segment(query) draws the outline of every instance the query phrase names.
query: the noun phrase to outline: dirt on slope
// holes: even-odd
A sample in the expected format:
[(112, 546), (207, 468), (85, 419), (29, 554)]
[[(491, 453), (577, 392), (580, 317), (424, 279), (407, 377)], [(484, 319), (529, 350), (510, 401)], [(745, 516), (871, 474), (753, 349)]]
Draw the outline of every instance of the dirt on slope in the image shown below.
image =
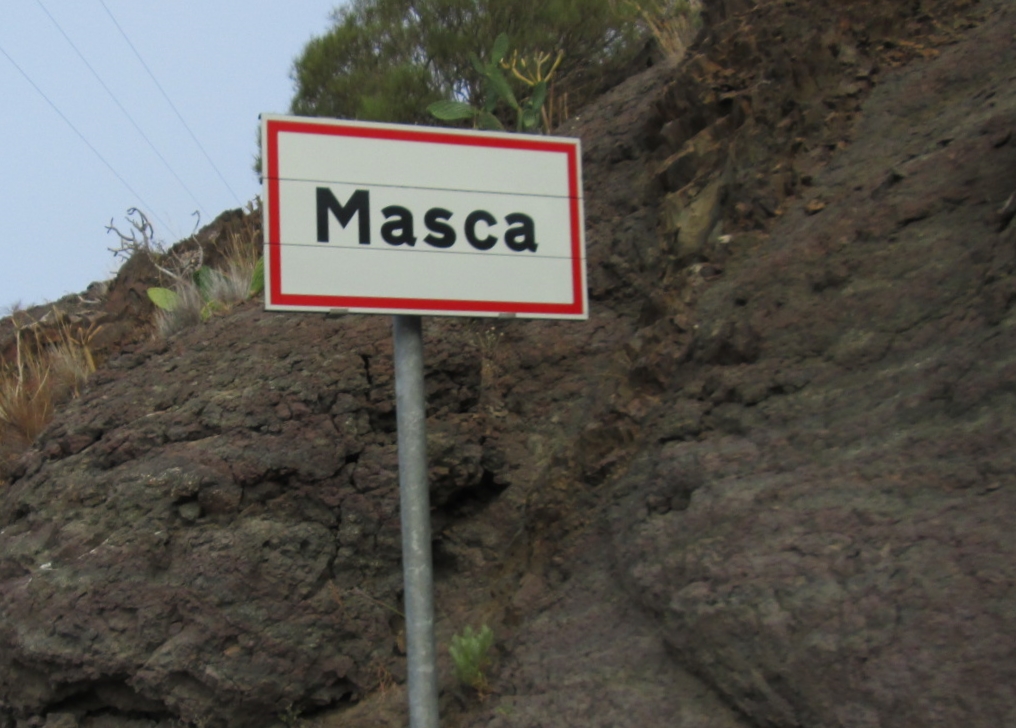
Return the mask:
[[(707, 33), (682, 65), (657, 64), (610, 92), (561, 131), (583, 137), (592, 315), (588, 323), (430, 319), (424, 323), (439, 645), (467, 624), (493, 626), (497, 639), (487, 695), (457, 685), (442, 649), (442, 716), (448, 726), (779, 726), (995, 726), (1014, 723), (1016, 537), (1004, 518), (1014, 508), (1014, 362), (1016, 132), (1016, 13), (1004, 2), (716, 2), (707, 5)], [(113, 356), (21, 459), (0, 504), (0, 725), (99, 728), (201, 726), (404, 726), (404, 652), (390, 323), (383, 317), (270, 316), (253, 301), (225, 317)]]

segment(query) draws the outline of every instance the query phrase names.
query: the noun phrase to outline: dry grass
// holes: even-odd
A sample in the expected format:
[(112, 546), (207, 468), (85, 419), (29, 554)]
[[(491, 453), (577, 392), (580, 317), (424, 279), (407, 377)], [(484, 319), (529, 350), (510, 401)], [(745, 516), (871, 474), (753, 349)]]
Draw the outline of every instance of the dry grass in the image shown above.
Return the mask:
[(39, 322), (17, 325), (14, 361), (0, 361), (0, 479), (4, 476), (11, 461), (39, 435), (51, 420), (56, 406), (78, 394), (80, 387), (96, 368), (89, 344), (99, 328), (94, 326), (86, 330), (72, 327), (56, 308), (51, 314), (55, 325), (42, 326)]
[(216, 273), (211, 298), (229, 306), (243, 301), (250, 297), (253, 276), (255, 268), (261, 256), (261, 248), (254, 232), (246, 229), (239, 233), (232, 233), (224, 248), (224, 253), (227, 261), (224, 268)]
[(660, 48), (667, 57), (676, 60), (681, 59), (694, 39), (701, 25), (701, 16), (702, 0), (629, 0), (643, 22), (649, 29)]
[(47, 357), (28, 351), (22, 351), (21, 341), (19, 337), (17, 360), (12, 364), (5, 364), (0, 371), (0, 430), (5, 442), (10, 438), (16, 438), (22, 442), (31, 442), (42, 430), (51, 418), (53, 403), (49, 364)]
[(22, 301), (18, 300), (0, 308), (0, 317), (16, 317), (23, 314), (25, 307)]

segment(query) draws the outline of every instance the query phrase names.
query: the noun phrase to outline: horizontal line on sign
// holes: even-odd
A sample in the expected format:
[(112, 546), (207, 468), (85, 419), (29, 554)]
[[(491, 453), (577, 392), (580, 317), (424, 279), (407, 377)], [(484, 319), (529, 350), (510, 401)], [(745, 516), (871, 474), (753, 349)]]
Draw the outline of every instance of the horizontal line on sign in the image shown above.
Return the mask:
[(271, 300), (272, 306), (302, 306), (320, 308), (330, 311), (337, 307), (329, 305), (335, 301), (343, 304), (337, 308), (351, 310), (368, 308), (380, 311), (391, 308), (410, 309), (424, 309), (434, 311), (486, 312), (496, 314), (506, 313), (515, 314), (581, 314), (583, 310), (582, 301), (562, 303), (540, 302), (455, 300), (427, 298), (409, 298), (361, 296), (341, 296), (289, 293), (281, 293)]
[[(278, 243), (270, 242), (265, 245), (275, 248), (314, 248), (322, 251), (343, 252), (341, 251), (400, 253), (419, 253), (453, 255), (478, 255), (486, 257), (502, 257), (547, 260), (573, 260), (571, 255), (548, 255), (525, 251), (517, 252), (507, 252), (483, 251), (464, 247), (462, 251), (436, 248), (423, 243), (423, 247), (380, 245), (365, 245), (361, 246), (345, 245), (339, 245), (331, 243)], [(586, 260), (584, 255), (580, 260)]]
[(294, 182), (327, 185), (344, 185), (354, 187), (365, 187), (395, 189), (407, 189), (476, 194), (548, 198), (567, 200), (573, 199), (584, 200), (583, 196), (574, 197), (566, 194), (558, 195), (524, 192), (489, 190), (479, 190), (462, 188), (442, 187), (425, 187), (413, 185), (402, 185), (377, 183), (362, 181), (330, 180), (320, 180), (291, 177), (268, 177), (264, 179), (282, 182)]

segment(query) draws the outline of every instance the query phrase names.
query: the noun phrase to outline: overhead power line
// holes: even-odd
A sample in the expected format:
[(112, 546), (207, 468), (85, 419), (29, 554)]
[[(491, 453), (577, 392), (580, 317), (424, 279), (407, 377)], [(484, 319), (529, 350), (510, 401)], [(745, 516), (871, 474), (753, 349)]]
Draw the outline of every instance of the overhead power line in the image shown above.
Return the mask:
[(109, 96), (138, 132), (165, 167), (183, 188), (206, 217), (210, 217), (207, 211), (184, 181), (160, 152), (94, 68), (85, 57), (54, 17), (40, 0), (36, 0), (36, 2), (74, 51), (82, 62), (93, 75)]
[(127, 182), (84, 135), (42, 90), (10, 55), (0, 45), (0, 51), (23, 77), (63, 120), (71, 129), (102, 163), (120, 182), (166, 229), (171, 229), (155, 211), (153, 207)]
[(222, 182), (232, 195), (237, 204), (242, 206), (242, 202), (196, 136), (140, 54), (103, 0), (98, 0), (151, 79), (201, 152), (214, 170)]

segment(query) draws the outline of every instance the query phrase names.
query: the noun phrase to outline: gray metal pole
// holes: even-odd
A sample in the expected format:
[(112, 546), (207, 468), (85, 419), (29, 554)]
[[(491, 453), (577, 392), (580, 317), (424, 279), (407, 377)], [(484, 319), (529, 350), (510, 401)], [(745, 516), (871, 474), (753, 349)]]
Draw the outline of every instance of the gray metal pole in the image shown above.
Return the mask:
[(395, 315), (393, 328), (402, 538), (404, 577), (410, 728), (438, 728), (438, 695), (434, 625), (432, 553), (426, 449), (425, 400), (421, 316)]

